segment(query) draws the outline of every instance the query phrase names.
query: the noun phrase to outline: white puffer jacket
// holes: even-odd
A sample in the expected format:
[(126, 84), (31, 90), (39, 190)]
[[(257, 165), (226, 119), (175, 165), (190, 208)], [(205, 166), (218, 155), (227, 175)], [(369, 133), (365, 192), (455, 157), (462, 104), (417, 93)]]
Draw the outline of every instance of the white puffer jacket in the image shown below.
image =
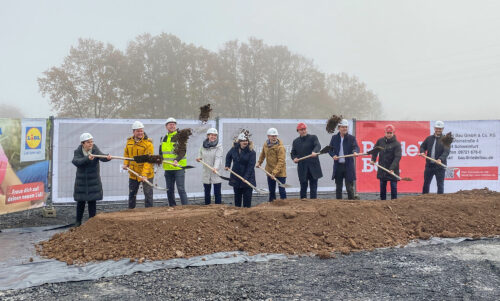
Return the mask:
[[(205, 148), (201, 145), (199, 152), (199, 156), (204, 162), (213, 167), (219, 172), (222, 165), (223, 153), (223, 149), (221, 144), (217, 144), (215, 147)], [(221, 178), (210, 170), (209, 168), (203, 165), (202, 180), (203, 184), (214, 184), (221, 183)]]

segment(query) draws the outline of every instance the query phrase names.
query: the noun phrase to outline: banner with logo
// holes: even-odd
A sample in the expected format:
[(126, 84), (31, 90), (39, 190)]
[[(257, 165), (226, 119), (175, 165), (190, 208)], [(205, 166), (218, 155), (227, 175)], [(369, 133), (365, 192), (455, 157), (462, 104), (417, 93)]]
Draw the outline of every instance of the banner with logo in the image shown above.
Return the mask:
[[(451, 132), (455, 136), (455, 140), (451, 147), (448, 163), (450, 168), (446, 170), (445, 185), (445, 193), (450, 193), (462, 190), (488, 187), (492, 190), (500, 191), (500, 186), (498, 176), (498, 167), (500, 163), (500, 120), (492, 121), (445, 121), (445, 127), (443, 133)], [(395, 133), (402, 146), (402, 158), (400, 162), (400, 176), (410, 178), (414, 181), (399, 181), (398, 186), (398, 192), (417, 193), (422, 191), (425, 161), (422, 157), (418, 156), (420, 144), (430, 135), (434, 134), (434, 121), (356, 121), (356, 136), (362, 152), (366, 152), (372, 149), (378, 139), (384, 136), (384, 126), (392, 123), (396, 129)], [(376, 176), (376, 168), (369, 164), (371, 157), (357, 157), (357, 192), (379, 192), (379, 182)], [(430, 192), (437, 192), (436, 183), (434, 178), (431, 184)]]
[[(47, 146), (49, 145), (46, 130), (49, 124), (47, 120), (35, 119), (37, 120), (27, 119), (23, 120), (17, 119), (0, 119), (0, 214), (24, 210), (43, 206), (47, 196), (48, 172), (49, 166)], [(36, 158), (41, 161), (35, 162), (30, 162)], [(20, 160), (28, 158), (32, 156), (29, 160)], [(28, 156), (23, 157), (23, 153)]]

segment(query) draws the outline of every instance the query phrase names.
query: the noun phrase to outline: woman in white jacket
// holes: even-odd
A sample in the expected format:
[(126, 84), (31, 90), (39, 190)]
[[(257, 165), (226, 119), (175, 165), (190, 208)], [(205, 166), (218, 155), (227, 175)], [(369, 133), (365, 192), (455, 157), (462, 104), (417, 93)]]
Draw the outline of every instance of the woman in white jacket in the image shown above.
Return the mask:
[(221, 178), (216, 173), (221, 168), (223, 155), (223, 150), (222, 146), (218, 141), (218, 132), (214, 127), (207, 130), (207, 139), (205, 139), (199, 151), (199, 156), (196, 160), (197, 162), (201, 160), (214, 168), (213, 169), (203, 166), (202, 180), (204, 185), (205, 203), (208, 206), (211, 202), (211, 189), (212, 183), (214, 188), (215, 204), (221, 204)]

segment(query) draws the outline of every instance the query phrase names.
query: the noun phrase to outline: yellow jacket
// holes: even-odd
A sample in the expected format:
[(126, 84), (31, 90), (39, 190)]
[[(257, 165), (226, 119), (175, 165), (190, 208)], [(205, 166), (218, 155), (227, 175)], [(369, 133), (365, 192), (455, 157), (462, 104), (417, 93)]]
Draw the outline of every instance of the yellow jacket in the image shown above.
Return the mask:
[[(145, 155), (154, 155), (154, 148), (152, 140), (145, 135), (144, 138), (137, 142), (135, 140), (133, 136), (127, 139), (127, 143), (124, 149), (124, 157), (133, 158), (134, 156)], [(149, 179), (154, 177), (154, 172), (153, 167), (151, 163), (139, 163), (132, 161), (125, 160), (123, 164), (129, 167), (129, 168), (143, 176), (147, 177)], [(137, 180), (137, 177), (133, 174), (129, 172), (129, 177), (132, 179)]]
[(278, 138), (278, 143), (270, 147), (267, 144), (267, 139), (264, 144), (258, 162), (259, 166), (263, 163), (264, 159), (268, 162), (266, 164), (265, 170), (272, 174), (276, 177), (286, 177), (286, 153), (285, 148), (282, 141)]

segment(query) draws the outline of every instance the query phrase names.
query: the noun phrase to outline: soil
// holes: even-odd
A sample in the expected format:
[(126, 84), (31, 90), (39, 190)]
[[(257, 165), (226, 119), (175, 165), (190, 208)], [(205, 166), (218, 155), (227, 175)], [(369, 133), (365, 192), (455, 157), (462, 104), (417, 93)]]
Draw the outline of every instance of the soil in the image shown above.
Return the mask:
[(207, 104), (201, 107), (200, 108), (199, 120), (203, 122), (201, 123), (205, 123), (209, 120), (212, 109), (210, 104)]
[(338, 116), (336, 115), (332, 115), (327, 121), (326, 130), (327, 132), (332, 134), (333, 133), (336, 131), (337, 127), (337, 126), (341, 121), (343, 117), (341, 116), (343, 115)]
[(447, 237), (490, 237), (500, 234), (500, 193), (482, 189), (443, 195), (408, 196), (397, 200), (383, 201), (358, 201), (294, 199), (276, 201), (262, 204), (252, 208), (238, 208), (225, 205), (163, 207), (138, 209), (99, 214), (80, 227), (55, 235), (48, 241), (40, 243), (37, 248), (41, 255), (71, 264), (112, 259), (131, 258), (131, 261), (162, 260), (180, 257), (189, 257), (218, 252), (239, 250), (255, 253), (314, 254), (322, 258), (334, 256), (336, 252), (346, 254), (362, 250), (372, 250), (376, 248), (402, 246), (415, 239), (427, 239), (432, 236)]

